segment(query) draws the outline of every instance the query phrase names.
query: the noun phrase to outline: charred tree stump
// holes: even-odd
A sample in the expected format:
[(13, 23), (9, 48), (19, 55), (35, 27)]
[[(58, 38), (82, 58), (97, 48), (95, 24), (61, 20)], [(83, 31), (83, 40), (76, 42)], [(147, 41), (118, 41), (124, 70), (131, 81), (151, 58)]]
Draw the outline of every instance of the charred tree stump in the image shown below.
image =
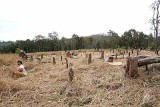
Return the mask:
[(56, 62), (55, 57), (53, 57), (53, 63), (55, 66)]
[(69, 76), (69, 83), (72, 83), (74, 76), (74, 72), (72, 68), (70, 68), (68, 76)]
[(68, 62), (67, 58), (65, 58), (66, 62), (66, 67), (68, 70)]
[(138, 58), (134, 57), (128, 57), (127, 60), (126, 71), (125, 69), (126, 74), (130, 77), (136, 77), (138, 74)]
[(92, 63), (91, 62), (91, 52), (88, 57), (88, 64)]

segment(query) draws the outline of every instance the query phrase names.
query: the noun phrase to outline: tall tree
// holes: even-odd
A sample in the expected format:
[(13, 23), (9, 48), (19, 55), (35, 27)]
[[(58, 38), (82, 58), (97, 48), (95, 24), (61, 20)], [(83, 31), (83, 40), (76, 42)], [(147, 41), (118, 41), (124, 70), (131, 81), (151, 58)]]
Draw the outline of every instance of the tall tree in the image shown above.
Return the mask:
[(159, 8), (160, 4), (160, 0), (155, 0), (152, 4), (151, 6), (153, 11), (153, 14), (151, 22), (152, 24), (152, 28), (154, 32), (155, 41), (156, 45), (156, 50), (155, 51), (157, 55), (158, 53), (158, 37), (159, 31), (160, 17)]

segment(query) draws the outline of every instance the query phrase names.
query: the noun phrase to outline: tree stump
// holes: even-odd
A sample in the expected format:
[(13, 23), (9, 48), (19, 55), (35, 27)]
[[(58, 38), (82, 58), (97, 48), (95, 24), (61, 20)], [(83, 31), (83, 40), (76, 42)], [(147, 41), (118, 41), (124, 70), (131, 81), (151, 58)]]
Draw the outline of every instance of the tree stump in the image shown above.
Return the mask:
[(88, 57), (88, 64), (92, 63), (91, 62), (91, 52)]
[(138, 48), (137, 50), (137, 57), (139, 55)]
[(128, 49), (126, 49), (126, 53), (128, 53)]
[(88, 54), (85, 54), (85, 58), (88, 58)]
[(127, 60), (126, 64), (127, 62), (126, 67), (125, 73), (130, 77), (136, 77), (138, 74), (138, 58), (134, 57), (128, 57)]
[(115, 59), (117, 59), (118, 54), (116, 53)]
[(128, 54), (129, 58), (130, 56), (130, 51)]
[(53, 64), (56, 64), (56, 61), (54, 56), (53, 59)]
[(70, 68), (68, 76), (69, 76), (69, 83), (71, 83), (72, 82), (74, 77), (74, 73), (72, 68)]
[(112, 52), (114, 53), (114, 48)]
[(104, 59), (104, 51), (101, 51), (101, 58), (99, 59)]
[(125, 53), (123, 51), (123, 58), (124, 60), (124, 55)]
[(133, 53), (133, 48), (131, 51), (132, 55)]
[(61, 57), (61, 62), (62, 60), (62, 55)]
[(68, 62), (67, 58), (65, 58), (66, 62), (66, 67), (68, 70)]
[(33, 61), (33, 56), (31, 54), (30, 61)]
[(43, 54), (41, 54), (41, 59), (43, 59)]

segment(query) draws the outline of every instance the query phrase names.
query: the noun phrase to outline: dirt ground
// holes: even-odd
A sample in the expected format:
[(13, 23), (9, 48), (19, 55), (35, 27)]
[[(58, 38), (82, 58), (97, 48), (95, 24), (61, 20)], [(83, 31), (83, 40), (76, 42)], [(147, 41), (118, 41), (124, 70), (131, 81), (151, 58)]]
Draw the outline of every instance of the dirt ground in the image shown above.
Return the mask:
[[(11, 77), (11, 72), (17, 69), (16, 61), (20, 58), (15, 54), (1, 54), (0, 57), (0, 107), (81, 107), (79, 106), (88, 107), (160, 107), (160, 68), (159, 64), (153, 64), (149, 65), (149, 76), (144, 67), (139, 67), (139, 75), (136, 79), (125, 77), (124, 71), (124, 66), (126, 62), (126, 58), (123, 58), (122, 55), (118, 56), (118, 59), (114, 59), (114, 62), (122, 62), (122, 65), (112, 65), (102, 59), (99, 59), (101, 55), (100, 52), (92, 52), (91, 50), (87, 50), (87, 53), (92, 53), (92, 63), (87, 65), (86, 53), (82, 52), (76, 52), (79, 54), (77, 56), (73, 56), (73, 58), (67, 58), (69, 63), (69, 67), (67, 70), (66, 65), (65, 56), (64, 52), (48, 52), (44, 53), (43, 52), (44, 56), (40, 63), (35, 60), (31, 61), (29, 60), (23, 61), (25, 67), (28, 73), (27, 77), (23, 77), (16, 79)], [(74, 77), (72, 83), (69, 83), (68, 78), (69, 68), (72, 68), (74, 72)], [(146, 51), (141, 51), (140, 55), (150, 55), (155, 56), (154, 52)], [(30, 54), (35, 55), (34, 58), (43, 53), (32, 53)], [(105, 51), (105, 56), (107, 55), (114, 54), (107, 51)], [(56, 64), (51, 63), (54, 56), (56, 60)], [(61, 62), (61, 55), (62, 54), (63, 59)], [(136, 55), (135, 52), (132, 56)], [(128, 53), (124, 56), (127, 57)]]

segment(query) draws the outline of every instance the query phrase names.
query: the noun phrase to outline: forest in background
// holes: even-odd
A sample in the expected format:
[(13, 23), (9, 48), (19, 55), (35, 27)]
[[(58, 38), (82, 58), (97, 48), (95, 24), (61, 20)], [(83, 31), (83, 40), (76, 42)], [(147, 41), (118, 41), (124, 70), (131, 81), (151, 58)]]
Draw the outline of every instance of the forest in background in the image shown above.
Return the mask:
[[(36, 52), (55, 51), (65, 51), (70, 50), (89, 49), (96, 49), (94, 50), (103, 49), (120, 49), (118, 48), (127, 49), (147, 49), (152, 50), (154, 51), (156, 46), (155, 41), (156, 41), (155, 37), (151, 34), (148, 35), (143, 33), (143, 32), (136, 31), (135, 29), (131, 29), (127, 31), (122, 35), (119, 35), (115, 32), (111, 30), (110, 30), (105, 34), (106, 33), (101, 34), (97, 34), (89, 36), (81, 36), (74, 34), (73, 33), (72, 38), (68, 38), (62, 37), (60, 40), (57, 32), (48, 33), (48, 37), (46, 37), (42, 35), (38, 35), (33, 38), (35, 39), (29, 40), (31, 39), (23, 40), (18, 40), (15, 42), (10, 41), (6, 42), (2, 41), (0, 43), (0, 53), (16, 53), (14, 52), (18, 49), (21, 49), (28, 53), (31, 52)], [(160, 48), (160, 37), (158, 37), (157, 40), (159, 41), (158, 44), (158, 51)]]

